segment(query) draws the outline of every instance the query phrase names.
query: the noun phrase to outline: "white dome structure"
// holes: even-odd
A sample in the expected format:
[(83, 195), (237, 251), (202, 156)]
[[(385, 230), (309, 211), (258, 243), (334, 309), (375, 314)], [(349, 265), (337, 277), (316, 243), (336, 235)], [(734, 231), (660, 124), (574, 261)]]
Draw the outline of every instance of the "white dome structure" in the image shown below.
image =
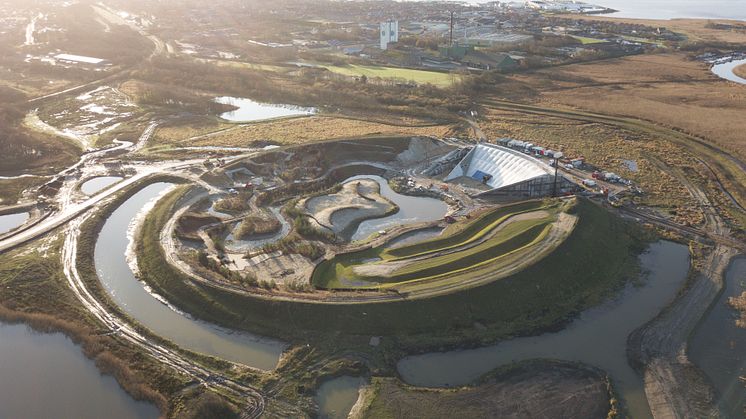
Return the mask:
[(491, 192), (502, 191), (523, 196), (538, 196), (550, 193), (554, 182), (554, 169), (545, 163), (533, 157), (512, 149), (492, 144), (477, 144), (450, 173), (445, 180), (450, 181), (465, 176), (484, 183), (491, 188)]

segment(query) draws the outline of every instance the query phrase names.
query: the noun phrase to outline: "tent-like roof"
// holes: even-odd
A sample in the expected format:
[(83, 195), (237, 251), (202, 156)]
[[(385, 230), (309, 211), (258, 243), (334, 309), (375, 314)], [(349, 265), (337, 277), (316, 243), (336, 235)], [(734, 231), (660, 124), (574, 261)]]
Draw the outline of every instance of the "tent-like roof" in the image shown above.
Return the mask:
[(507, 148), (491, 144), (477, 144), (451, 172), (446, 178), (446, 182), (463, 176), (474, 177), (476, 173), (492, 175), (486, 184), (492, 188), (497, 189), (512, 185), (546, 175), (553, 175), (552, 168), (539, 160), (517, 151)]

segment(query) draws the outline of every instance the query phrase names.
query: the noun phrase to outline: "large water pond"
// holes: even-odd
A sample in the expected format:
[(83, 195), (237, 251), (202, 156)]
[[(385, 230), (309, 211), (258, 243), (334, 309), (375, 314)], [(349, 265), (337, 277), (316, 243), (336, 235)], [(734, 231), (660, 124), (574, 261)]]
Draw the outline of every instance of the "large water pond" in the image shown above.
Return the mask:
[(365, 380), (361, 377), (341, 376), (328, 381), (322, 384), (317, 392), (316, 399), (319, 406), (319, 418), (326, 419), (346, 419), (352, 408), (358, 400), (360, 388), (364, 385)]
[(424, 354), (403, 358), (398, 365), (398, 371), (406, 383), (420, 386), (437, 387), (466, 385), (499, 366), (528, 359), (548, 358), (582, 362), (601, 368), (611, 376), (615, 389), (623, 399), (632, 417), (639, 419), (651, 417), (644, 391), (642, 378), (629, 366), (626, 354), (627, 338), (630, 333), (657, 315), (668, 303), (672, 301), (683, 284), (687, 275), (689, 254), (686, 246), (669, 242), (659, 242), (650, 246), (648, 252), (640, 256), (642, 267), (648, 274), (643, 285), (637, 287), (630, 285), (616, 298), (597, 307), (584, 312), (564, 330), (533, 337), (517, 338), (491, 346), (476, 349)]
[(122, 180), (122, 177), (114, 176), (103, 176), (99, 177), (96, 177), (86, 181), (81, 186), (81, 190), (84, 194), (88, 195), (92, 195), (102, 190), (107, 187), (116, 183)]
[(703, 18), (708, 19), (733, 19), (746, 20), (746, 3), (742, 0), (590, 0), (586, 2), (618, 10), (619, 11), (608, 16), (617, 17), (645, 19)]
[(295, 116), (308, 116), (316, 113), (316, 109), (289, 105), (273, 104), (262, 103), (246, 98), (242, 98), (225, 96), (216, 98), (214, 102), (235, 106), (239, 109), (234, 110), (222, 113), (220, 117), (226, 120), (234, 122), (248, 122)]
[(380, 194), (393, 202), (399, 207), (399, 211), (392, 215), (381, 218), (366, 220), (361, 223), (352, 237), (352, 240), (361, 240), (366, 238), (375, 232), (387, 229), (398, 225), (432, 221), (438, 220), (443, 218), (447, 212), (448, 208), (447, 204), (441, 200), (433, 198), (402, 195), (393, 191), (390, 187), (386, 179), (379, 176), (371, 175), (362, 175), (352, 177), (344, 181), (344, 183), (358, 179), (371, 179), (377, 181), (380, 186)]
[(32, 331), (23, 325), (9, 325), (0, 323), (0, 418), (24, 418), (28, 419), (65, 418), (157, 418), (160, 412), (152, 404), (135, 401), (123, 391), (113, 377), (100, 374), (93, 361), (87, 359), (73, 342), (61, 333), (49, 334), (40, 334)]
[(746, 84), (746, 79), (739, 76), (734, 73), (735, 68), (742, 65), (746, 65), (746, 59), (739, 60), (734, 60), (730, 62), (719, 64), (714, 65), (711, 70), (713, 73), (722, 78), (730, 81), (742, 84)]
[(166, 183), (156, 183), (146, 187), (134, 195), (112, 213), (104, 225), (96, 244), (95, 253), (95, 264), (100, 278), (104, 286), (116, 303), (135, 319), (158, 335), (170, 340), (183, 348), (269, 371), (275, 367), (285, 346), (282, 342), (264, 338), (251, 334), (227, 330), (202, 321), (195, 320), (170, 308), (145, 290), (144, 285), (136, 279), (127, 261), (126, 254), (129, 241), (128, 234), (129, 225), (141, 210), (173, 185)]
[(727, 304), (729, 298), (737, 296), (746, 290), (746, 259), (741, 258), (733, 261), (727, 272), (725, 288), (720, 297), (708, 313), (702, 320), (692, 337), (689, 344), (689, 358), (705, 372), (717, 390), (719, 406), (731, 418), (742, 417), (746, 403), (746, 388), (739, 378), (746, 375), (746, 329), (737, 327), (735, 322), (739, 314)]
[(24, 224), (28, 219), (30, 215), (24, 212), (24, 213), (9, 214), (5, 215), (0, 215), (0, 235), (14, 229)]

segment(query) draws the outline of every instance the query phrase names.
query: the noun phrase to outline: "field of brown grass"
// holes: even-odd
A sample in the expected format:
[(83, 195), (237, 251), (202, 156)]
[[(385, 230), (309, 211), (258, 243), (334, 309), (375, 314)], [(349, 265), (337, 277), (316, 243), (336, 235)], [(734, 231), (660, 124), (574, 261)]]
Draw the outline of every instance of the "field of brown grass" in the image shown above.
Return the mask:
[[(706, 177), (697, 163), (691, 156), (683, 152), (671, 153), (675, 146), (668, 142), (641, 134), (595, 123), (588, 123), (560, 118), (541, 116), (488, 108), (483, 110), (484, 121), (480, 121), (480, 126), (489, 138), (510, 137), (523, 139), (556, 150), (560, 150), (570, 157), (584, 156), (587, 162), (605, 170), (614, 172), (625, 178), (632, 179), (646, 192), (643, 196), (635, 198), (636, 202), (647, 206), (659, 208), (661, 212), (670, 214), (676, 221), (696, 225), (703, 221), (703, 215), (696, 207), (696, 202), (683, 186), (670, 175), (660, 168), (658, 162), (671, 166), (691, 169), (698, 179), (706, 183)], [(630, 160), (637, 163), (637, 171), (631, 171), (623, 160)]]
[(735, 74), (740, 77), (745, 78), (746, 78), (746, 64), (742, 64), (734, 69), (734, 74)]
[(660, 54), (635, 56), (593, 63), (572, 65), (513, 76), (511, 80), (522, 87), (513, 87), (515, 91), (530, 92), (531, 100), (547, 106), (576, 108), (598, 113), (632, 117), (655, 122), (668, 127), (674, 127), (703, 138), (716, 144), (721, 148), (738, 154), (746, 159), (746, 119), (742, 117), (746, 109), (746, 86), (724, 81), (711, 74), (705, 63), (689, 60), (684, 54)]
[(455, 127), (450, 125), (429, 125), (422, 123), (389, 124), (382, 122), (375, 122), (332, 116), (317, 116), (311, 117), (284, 119), (259, 123), (240, 125), (233, 125), (216, 122), (201, 124), (160, 128), (156, 133), (154, 143), (167, 143), (183, 146), (250, 146), (257, 141), (268, 141), (279, 144), (297, 144), (332, 139), (358, 137), (376, 135), (388, 136), (413, 135), (447, 136), (454, 132)]
[(438, 389), (410, 387), (394, 379), (376, 377), (364, 395), (365, 401), (358, 417), (369, 418), (392, 418), (415, 417), (440, 418), (467, 417), (567, 417), (613, 417), (610, 412), (616, 412), (615, 403), (611, 400), (606, 379), (600, 372), (591, 369), (557, 361), (528, 361), (504, 367), (477, 385), (451, 389)]
[[(696, 41), (717, 42), (743, 43), (746, 42), (746, 27), (743, 22), (730, 20), (718, 19), (713, 20), (699, 19), (674, 19), (666, 20), (644, 19), (617, 18), (602, 16), (585, 16), (569, 15), (565, 17), (576, 19), (619, 22), (623, 23), (640, 24), (655, 27), (664, 27), (674, 32), (683, 34), (690, 40)], [(739, 30), (717, 29), (712, 27), (708, 27), (708, 23), (729, 25), (733, 25), (744, 29)]]

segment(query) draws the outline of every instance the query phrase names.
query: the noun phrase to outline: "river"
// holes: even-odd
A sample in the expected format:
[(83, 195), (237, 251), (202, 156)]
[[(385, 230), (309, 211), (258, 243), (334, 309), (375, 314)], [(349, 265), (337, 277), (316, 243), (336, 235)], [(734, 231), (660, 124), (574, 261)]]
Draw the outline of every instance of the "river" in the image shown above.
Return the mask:
[(97, 271), (104, 286), (115, 302), (128, 314), (158, 335), (172, 341), (183, 348), (261, 369), (268, 370), (274, 369), (285, 346), (284, 343), (250, 334), (223, 329), (202, 321), (195, 320), (168, 307), (146, 291), (145, 286), (136, 279), (127, 261), (126, 254), (129, 242), (128, 231), (130, 224), (140, 211), (173, 185), (166, 183), (156, 183), (146, 187), (134, 195), (112, 213), (105, 223), (97, 240), (94, 257)]
[(409, 384), (433, 387), (466, 385), (499, 366), (532, 358), (548, 358), (582, 362), (598, 367), (609, 373), (616, 390), (623, 400), (632, 417), (638, 419), (651, 417), (644, 391), (642, 379), (628, 364), (626, 354), (627, 338), (630, 333), (654, 317), (669, 303), (673, 300), (687, 277), (689, 255), (687, 246), (663, 241), (651, 245), (648, 251), (640, 257), (643, 271), (648, 273), (642, 286), (628, 285), (621, 294), (614, 299), (584, 312), (563, 331), (531, 337), (517, 338), (491, 346), (475, 349), (426, 354), (407, 357), (400, 361), (397, 368), (403, 380)]
[(740, 258), (733, 261), (726, 273), (724, 290), (709, 312), (705, 315), (692, 336), (689, 343), (689, 358), (704, 371), (711, 381), (718, 393), (718, 403), (722, 410), (727, 413), (727, 417), (737, 418), (743, 416), (746, 403), (746, 389), (738, 377), (746, 376), (746, 329), (737, 327), (735, 322), (738, 317), (738, 313), (727, 304), (729, 298), (739, 295), (746, 290), (746, 258)]
[(11, 325), (0, 323), (0, 418), (23, 418), (27, 419), (64, 418), (158, 418), (159, 410), (150, 403), (135, 401), (121, 389), (113, 377), (100, 374), (93, 361), (86, 358), (79, 347), (61, 333), (41, 334), (32, 331), (24, 325)]

